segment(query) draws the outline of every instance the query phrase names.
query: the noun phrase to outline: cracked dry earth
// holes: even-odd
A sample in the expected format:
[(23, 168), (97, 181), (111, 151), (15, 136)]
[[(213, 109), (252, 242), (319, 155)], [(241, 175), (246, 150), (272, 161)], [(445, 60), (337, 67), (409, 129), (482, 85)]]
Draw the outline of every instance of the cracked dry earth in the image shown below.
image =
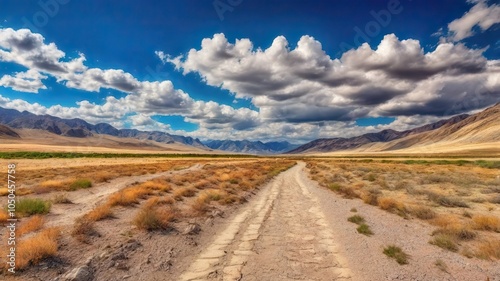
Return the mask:
[(339, 253), (331, 230), (320, 208), (316, 198), (311, 194), (307, 187), (302, 181), (301, 174), (305, 164), (301, 163), (281, 174), (248, 205), (243, 208), (228, 224), (220, 234), (215, 236), (215, 240), (197, 256), (188, 268), (178, 279), (183, 281), (192, 280), (349, 280), (351, 275), (345, 261)]

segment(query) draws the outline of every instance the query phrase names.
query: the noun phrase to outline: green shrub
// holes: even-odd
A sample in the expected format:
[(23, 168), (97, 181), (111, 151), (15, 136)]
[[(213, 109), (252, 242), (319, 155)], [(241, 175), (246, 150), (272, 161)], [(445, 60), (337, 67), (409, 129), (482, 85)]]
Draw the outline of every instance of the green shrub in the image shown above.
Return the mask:
[(355, 215), (350, 217), (349, 216), (348, 221), (356, 224), (360, 224), (365, 222), (365, 220), (362, 216), (358, 215)]
[(363, 234), (367, 236), (370, 236), (374, 234), (368, 225), (364, 223), (361, 223), (358, 227), (357, 229), (358, 233)]
[(51, 203), (37, 198), (24, 198), (16, 201), (16, 210), (15, 208), (16, 214), (17, 214), (21, 216), (30, 216), (36, 214), (45, 214), (49, 212), (51, 207)]
[(458, 250), (458, 246), (455, 241), (455, 240), (451, 235), (445, 234), (437, 234), (429, 243), (439, 247), (453, 252), (457, 252)]
[(87, 179), (77, 179), (71, 183), (70, 186), (70, 190), (74, 191), (75, 190), (88, 188), (92, 187), (92, 183), (91, 180)]
[(409, 255), (405, 253), (402, 249), (394, 245), (387, 246), (389, 247), (384, 248), (383, 253), (387, 256), (391, 258), (393, 258), (401, 265), (408, 264), (408, 261)]

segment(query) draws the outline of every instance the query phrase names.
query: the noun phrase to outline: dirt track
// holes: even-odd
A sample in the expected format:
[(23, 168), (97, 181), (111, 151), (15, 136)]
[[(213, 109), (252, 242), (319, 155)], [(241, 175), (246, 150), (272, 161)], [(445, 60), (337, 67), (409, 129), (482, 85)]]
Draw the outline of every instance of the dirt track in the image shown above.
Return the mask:
[[(262, 280), (266, 281), (297, 280), (500, 280), (500, 269), (497, 262), (467, 258), (460, 254), (443, 250), (428, 243), (434, 228), (427, 223), (417, 220), (408, 220), (357, 200), (344, 199), (330, 191), (319, 187), (306, 176), (305, 164), (300, 161), (298, 165), (279, 175), (245, 206), (240, 209), (212, 238), (196, 256), (191, 258), (181, 275), (170, 280)], [(357, 233), (355, 225), (346, 221), (354, 207), (365, 217), (376, 234), (369, 237)], [(388, 258), (382, 252), (383, 248), (392, 244), (400, 245), (410, 256), (409, 264), (403, 266)], [(438, 259), (446, 262), (446, 268), (438, 268), (435, 264)]]
[(344, 260), (338, 253), (337, 247), (324, 217), (315, 200), (300, 179), (304, 164), (302, 163), (277, 177), (268, 188), (262, 191), (256, 198), (228, 223), (226, 229), (216, 236), (213, 242), (196, 258), (187, 271), (180, 276), (179, 280), (204, 280), (208, 278), (218, 280), (349, 280), (350, 273)]

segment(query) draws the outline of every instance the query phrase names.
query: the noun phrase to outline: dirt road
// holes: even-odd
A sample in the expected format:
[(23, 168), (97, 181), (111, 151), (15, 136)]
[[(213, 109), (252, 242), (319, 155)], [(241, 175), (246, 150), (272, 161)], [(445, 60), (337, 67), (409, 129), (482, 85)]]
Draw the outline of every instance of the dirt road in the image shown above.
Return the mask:
[(275, 179), (269, 188), (264, 190), (248, 205), (230, 221), (224, 231), (217, 235), (212, 243), (196, 258), (187, 271), (180, 276), (178, 280), (343, 280), (350, 280), (350, 272), (345, 261), (338, 252), (334, 237), (317, 202), (301, 179), (304, 163), (300, 163)]

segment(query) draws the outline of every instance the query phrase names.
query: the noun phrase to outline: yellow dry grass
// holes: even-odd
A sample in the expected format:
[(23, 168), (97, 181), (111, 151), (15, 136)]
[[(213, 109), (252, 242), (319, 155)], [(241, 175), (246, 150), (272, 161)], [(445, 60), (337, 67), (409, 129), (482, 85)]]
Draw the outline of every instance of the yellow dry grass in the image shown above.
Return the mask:
[(16, 249), (16, 265), (17, 269), (21, 269), (25, 268), (29, 265), (38, 263), (44, 259), (49, 257), (56, 256), (58, 252), (58, 238), (60, 237), (61, 233), (59, 228), (53, 227), (44, 230), (37, 234), (25, 239), (19, 240), (19, 243)]
[(36, 215), (22, 221), (20, 225), (16, 230), (16, 233), (18, 237), (25, 235), (25, 234), (39, 230), (44, 226), (45, 220), (42, 215)]

